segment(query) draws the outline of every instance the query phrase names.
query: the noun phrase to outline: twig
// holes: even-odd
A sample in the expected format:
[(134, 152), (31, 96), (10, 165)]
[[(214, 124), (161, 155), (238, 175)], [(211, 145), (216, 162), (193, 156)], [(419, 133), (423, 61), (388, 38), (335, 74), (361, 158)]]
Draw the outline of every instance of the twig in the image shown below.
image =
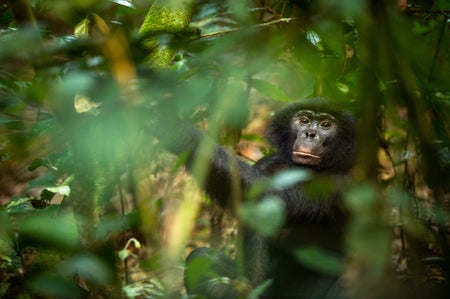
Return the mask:
[(407, 7), (406, 10), (407, 12), (416, 13), (421, 13), (434, 14), (438, 14), (449, 15), (450, 13), (450, 9), (429, 9), (417, 7)]
[[(209, 33), (200, 35), (199, 38), (208, 38), (222, 35), (240, 30), (242, 28), (231, 28), (233, 29), (228, 29)], [(280, 23), (288, 23), (296, 19), (294, 18), (282, 18), (274, 20), (273, 20), (263, 23), (255, 25), (254, 27), (260, 27), (271, 26)]]
[(428, 75), (427, 82), (429, 82), (434, 71), (437, 61), (443, 38), (447, 25), (448, 16), (444, 16), (443, 22), (440, 30), (438, 39), (435, 52), (434, 55), (431, 67)]

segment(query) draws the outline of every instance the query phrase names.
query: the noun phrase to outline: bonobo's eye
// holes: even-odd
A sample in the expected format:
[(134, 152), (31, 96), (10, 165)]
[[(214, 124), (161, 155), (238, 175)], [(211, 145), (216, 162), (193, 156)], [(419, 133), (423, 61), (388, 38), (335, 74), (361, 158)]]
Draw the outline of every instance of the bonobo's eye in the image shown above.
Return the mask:
[(300, 121), (298, 122), (302, 125), (307, 125), (311, 122), (310, 121), (306, 116), (300, 116), (298, 121)]
[(320, 122), (320, 127), (325, 128), (323, 129), (327, 129), (331, 128), (332, 124), (333, 123), (329, 120), (322, 120), (324, 121)]

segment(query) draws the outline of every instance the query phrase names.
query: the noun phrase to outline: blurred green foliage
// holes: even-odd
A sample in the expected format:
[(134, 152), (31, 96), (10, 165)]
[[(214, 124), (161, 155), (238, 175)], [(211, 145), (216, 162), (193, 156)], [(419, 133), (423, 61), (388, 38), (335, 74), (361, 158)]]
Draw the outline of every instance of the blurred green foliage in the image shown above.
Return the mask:
[[(11, 0), (0, 4), (0, 204), (0, 296), (7, 298), (83, 298), (88, 297), (119, 298), (164, 298), (183, 294), (181, 284), (174, 283), (173, 269), (181, 265), (183, 249), (194, 223), (181, 228), (187, 230), (181, 233), (169, 228), (184, 214), (175, 212), (181, 201), (193, 200), (192, 184), (178, 177), (182, 163), (165, 154), (145, 131), (156, 114), (190, 121), (204, 128), (214, 138), (232, 148), (242, 139), (252, 140), (252, 135), (242, 135), (242, 130), (262, 106), (270, 111), (296, 99), (320, 96), (342, 103), (359, 117), (359, 162), (353, 173), (354, 180), (344, 200), (353, 216), (348, 231), (349, 270), (359, 273), (354, 280), (354, 298), (379, 298), (397, 279), (385, 280), (386, 269), (393, 266), (404, 281), (448, 282), (450, 267), (449, 225), (450, 129), (450, 70), (449, 1), (375, 1), (370, 0), (348, 1), (195, 1), (173, 20), (180, 27), (142, 27), (146, 16), (159, 17), (147, 1), (110, 0), (92, 1)], [(259, 202), (248, 202), (241, 208), (242, 219), (265, 235), (273, 235), (283, 223), (284, 211), (275, 198)], [(292, 253), (310, 266), (325, 271), (336, 271), (347, 265), (319, 248), (301, 248)], [(118, 266), (117, 252), (127, 252), (133, 258), (143, 249), (127, 241), (138, 235), (147, 251), (141, 266), (145, 271), (145, 283), (132, 277), (127, 259)], [(309, 173), (283, 173), (269, 182), (269, 188), (280, 188), (308, 178)], [(166, 234), (181, 242), (171, 243), (179, 257), (167, 256)], [(168, 48), (169, 59), (155, 67), (155, 53)], [(381, 292), (368, 297), (367, 289)], [(327, 190), (326, 182), (321, 182), (320, 191)], [(155, 1), (166, 10), (165, 1)], [(188, 206), (194, 212), (199, 206)]]

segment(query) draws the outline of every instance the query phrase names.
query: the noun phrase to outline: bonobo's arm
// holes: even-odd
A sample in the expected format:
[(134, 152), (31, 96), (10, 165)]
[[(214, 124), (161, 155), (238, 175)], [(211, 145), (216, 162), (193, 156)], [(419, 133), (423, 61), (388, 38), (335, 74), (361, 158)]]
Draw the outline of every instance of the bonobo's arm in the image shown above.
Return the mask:
[(220, 205), (225, 206), (232, 199), (231, 203), (242, 200), (245, 190), (256, 180), (262, 176), (259, 171), (239, 159), (228, 151), (223, 147), (216, 144), (209, 138), (196, 129), (193, 125), (177, 121), (163, 121), (159, 120), (157, 126), (152, 129), (152, 133), (156, 136), (164, 148), (177, 155), (187, 153), (186, 165), (188, 170), (193, 174), (210, 197), (218, 202)]

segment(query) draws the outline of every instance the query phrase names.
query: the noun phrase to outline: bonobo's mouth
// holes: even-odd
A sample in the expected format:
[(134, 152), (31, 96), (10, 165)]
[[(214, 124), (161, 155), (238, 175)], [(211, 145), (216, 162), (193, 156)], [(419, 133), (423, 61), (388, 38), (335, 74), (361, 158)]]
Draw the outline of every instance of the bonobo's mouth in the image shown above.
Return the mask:
[(322, 156), (315, 155), (307, 152), (299, 151), (294, 151), (293, 153), (294, 157), (301, 158), (305, 158), (320, 159), (321, 157)]
[(322, 157), (318, 155), (313, 154), (309, 152), (301, 151), (293, 151), (292, 155), (292, 159), (294, 163), (301, 165), (308, 165), (312, 166), (317, 165), (322, 162)]

